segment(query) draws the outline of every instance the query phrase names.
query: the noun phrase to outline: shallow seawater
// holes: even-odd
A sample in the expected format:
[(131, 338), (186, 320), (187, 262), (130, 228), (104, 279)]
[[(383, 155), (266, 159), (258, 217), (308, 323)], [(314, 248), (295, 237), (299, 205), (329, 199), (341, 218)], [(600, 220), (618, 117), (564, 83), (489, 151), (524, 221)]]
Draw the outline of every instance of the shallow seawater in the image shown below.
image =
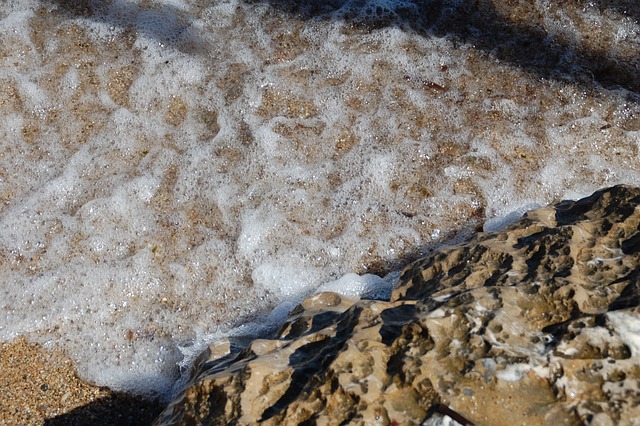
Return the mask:
[(606, 185), (640, 183), (640, 8), (633, 2), (494, 2), (382, 0), (285, 1), (105, 0), (11, 0), (0, 4), (0, 340), (22, 336), (65, 348), (85, 378), (116, 389), (167, 395), (179, 373), (177, 365), (208, 341), (227, 335), (234, 326), (254, 331), (259, 323), (277, 322), (297, 300), (321, 287), (351, 294), (372, 294), (391, 283), (380, 278), (451, 238), (462, 238), (488, 221), (490, 229), (511, 213), (562, 199), (584, 196)]

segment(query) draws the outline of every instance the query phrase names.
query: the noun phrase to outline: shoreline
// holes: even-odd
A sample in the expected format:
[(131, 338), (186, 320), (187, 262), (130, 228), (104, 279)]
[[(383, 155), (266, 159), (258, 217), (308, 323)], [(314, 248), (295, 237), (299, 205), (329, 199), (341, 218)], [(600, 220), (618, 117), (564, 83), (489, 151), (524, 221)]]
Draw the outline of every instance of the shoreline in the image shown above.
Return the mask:
[(0, 421), (0, 425), (81, 425), (88, 424), (104, 426), (109, 425), (149, 425), (154, 421), (165, 406), (157, 401), (150, 401), (138, 396), (113, 391), (107, 388), (95, 386), (85, 382), (78, 377), (71, 361), (62, 351), (47, 349), (36, 343), (30, 343), (24, 336), (12, 341), (0, 343)]
[[(85, 383), (75, 371), (106, 371), (137, 359), (156, 364), (173, 368), (184, 340), (215, 335), (240, 319), (249, 318), (351, 272), (386, 275), (397, 259), (418, 258), (489, 217), (502, 217), (524, 206), (585, 196), (605, 185), (640, 182), (637, 139), (640, 128), (640, 100), (610, 84), (636, 84), (602, 61), (615, 57), (634, 65), (634, 44), (623, 39), (639, 27), (616, 10), (557, 3), (546, 7), (517, 1), (517, 12), (493, 0), (471, 7), (442, 8), (438, 3), (428, 15), (407, 13), (405, 27), (387, 23), (368, 30), (342, 18), (325, 22), (285, 8), (297, 2), (236, 2), (192, 5), (178, 0), (179, 10), (154, 2), (105, 2), (104, 8), (75, 10), (63, 0), (53, 0), (53, 7), (11, 3), (1, 6), (2, 24), (15, 30), (3, 36), (6, 71), (0, 98), (7, 111), (1, 172), (0, 200), (4, 203), (0, 252), (4, 254), (6, 336), (54, 331), (65, 346), (54, 351), (22, 339), (0, 344), (0, 424), (151, 424), (160, 404)], [(162, 34), (174, 33), (175, 45), (146, 30), (156, 17), (167, 18)], [(607, 69), (605, 81), (589, 73)], [(87, 380), (109, 385), (95, 376), (81, 374)], [(124, 16), (112, 26), (105, 24), (112, 16)], [(593, 36), (594, 21), (602, 31)]]

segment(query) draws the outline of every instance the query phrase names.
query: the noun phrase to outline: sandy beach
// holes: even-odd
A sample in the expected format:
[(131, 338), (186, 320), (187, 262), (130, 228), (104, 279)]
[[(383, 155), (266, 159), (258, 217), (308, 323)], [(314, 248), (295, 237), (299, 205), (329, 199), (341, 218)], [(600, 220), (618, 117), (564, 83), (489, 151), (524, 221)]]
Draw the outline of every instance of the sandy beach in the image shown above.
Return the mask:
[(91, 385), (81, 380), (77, 375), (70, 360), (61, 352), (53, 350), (47, 350), (36, 344), (29, 343), (25, 338), (20, 338), (9, 343), (0, 343), (0, 425), (140, 425), (151, 424), (162, 407), (159, 403), (121, 393), (112, 392), (108, 389)]

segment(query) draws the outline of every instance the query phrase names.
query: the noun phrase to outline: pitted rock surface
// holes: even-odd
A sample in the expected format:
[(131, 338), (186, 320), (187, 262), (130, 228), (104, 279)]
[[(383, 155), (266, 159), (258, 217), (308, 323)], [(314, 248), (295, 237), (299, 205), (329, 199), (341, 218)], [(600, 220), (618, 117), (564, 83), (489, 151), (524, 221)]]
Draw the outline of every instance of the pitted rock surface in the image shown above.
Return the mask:
[(202, 356), (185, 391), (176, 398), (158, 420), (156, 424), (306, 424), (335, 425), (344, 424), (381, 425), (420, 424), (445, 414), (462, 423), (485, 425), (541, 424), (566, 425), (589, 424), (636, 424), (640, 416), (640, 189), (622, 186), (602, 190), (577, 202), (567, 201), (532, 212), (503, 231), (478, 234), (468, 242), (446, 248), (406, 267), (389, 301), (349, 300), (334, 293), (324, 293), (305, 299), (274, 338), (254, 341), (243, 350), (221, 354), (215, 345)]

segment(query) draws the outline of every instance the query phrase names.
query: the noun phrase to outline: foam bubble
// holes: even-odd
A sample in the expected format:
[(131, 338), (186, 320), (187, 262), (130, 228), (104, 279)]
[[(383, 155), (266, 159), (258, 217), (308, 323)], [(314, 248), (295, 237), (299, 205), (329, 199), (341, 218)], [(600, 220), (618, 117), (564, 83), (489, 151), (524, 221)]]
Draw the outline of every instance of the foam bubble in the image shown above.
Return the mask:
[(623, 312), (612, 312), (607, 314), (607, 316), (613, 326), (619, 334), (621, 338), (631, 351), (632, 356), (636, 357), (640, 352), (640, 328), (634, 319), (630, 314)]
[(349, 297), (356, 298), (363, 297), (373, 299), (384, 299), (390, 297), (391, 292), (399, 276), (399, 272), (394, 272), (383, 278), (373, 274), (368, 274), (360, 275), (352, 273), (348, 273), (337, 280), (326, 283), (317, 288), (317, 292), (330, 291)]
[(485, 232), (489, 232), (498, 231), (505, 228), (519, 220), (526, 212), (542, 207), (538, 204), (534, 203), (530, 203), (520, 207), (513, 211), (505, 215), (501, 215), (497, 217), (488, 220), (484, 222), (483, 229)]

